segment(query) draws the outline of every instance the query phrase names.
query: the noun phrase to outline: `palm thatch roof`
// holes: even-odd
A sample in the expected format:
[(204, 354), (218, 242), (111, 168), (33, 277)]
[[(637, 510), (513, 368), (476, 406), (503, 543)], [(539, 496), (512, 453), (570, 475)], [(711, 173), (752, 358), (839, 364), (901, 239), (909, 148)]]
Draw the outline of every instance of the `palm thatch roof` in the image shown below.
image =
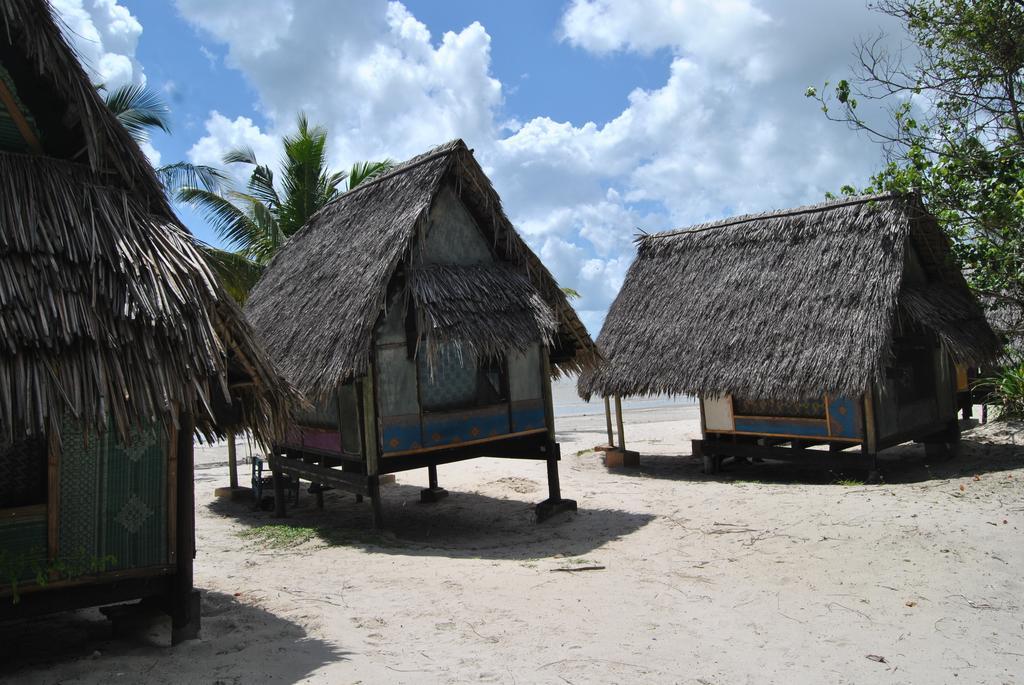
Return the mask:
[(857, 396), (881, 377), (890, 357), (895, 333), (922, 327), (935, 333), (957, 361), (985, 362), (1000, 354), (1000, 345), (951, 254), (949, 241), (917, 197), (885, 194), (835, 201), (791, 210), (746, 216), (638, 238), (638, 254), (604, 323), (597, 345), (606, 361), (594, 372), (581, 375), (578, 386), (581, 395), (697, 394), (707, 396), (733, 394), (751, 399), (808, 400), (827, 394)]
[[(284, 376), (310, 398), (320, 398), (338, 384), (367, 374), (374, 324), (385, 308), (390, 284), (404, 280), (418, 306), (429, 344), (455, 340), (485, 354), (521, 346), (530, 341), (551, 339), (553, 373), (582, 370), (594, 362), (594, 343), (550, 273), (520, 237), (504, 213), (496, 191), (462, 140), (454, 140), (400, 165), (386, 175), (356, 187), (321, 210), (275, 257), (246, 302), (246, 312)], [(424, 265), (413, 245), (425, 231), (434, 201), (445, 186), (453, 188), (501, 260), (496, 267), (441, 267)]]
[(472, 350), (477, 358), (497, 357), (511, 348), (522, 350), (539, 340), (550, 344), (559, 325), (552, 310), (541, 297), (525, 275), (509, 264), (457, 265), (428, 264), (409, 270), (409, 288), (419, 320), (418, 330), (427, 331), (427, 344), (436, 347), (444, 343), (461, 344)]
[[(133, 426), (153, 420), (176, 424), (181, 413), (195, 416), (197, 429), (209, 439), (230, 428), (251, 428), (258, 439), (269, 443), (286, 425), (295, 392), (276, 374), (240, 311), (218, 283), (197, 249), (196, 241), (176, 219), (149, 164), (139, 148), (105, 106), (65, 40), (47, 3), (40, 0), (5, 0), (0, 5), (0, 62), (18, 91), (18, 101), (32, 116), (39, 138), (31, 141), (31, 153), (0, 151), (0, 331), (0, 439), (7, 441), (24, 434), (58, 434), (63, 419), (71, 415), (96, 432), (113, 428), (126, 440)], [(27, 114), (7, 108), (14, 118)]]

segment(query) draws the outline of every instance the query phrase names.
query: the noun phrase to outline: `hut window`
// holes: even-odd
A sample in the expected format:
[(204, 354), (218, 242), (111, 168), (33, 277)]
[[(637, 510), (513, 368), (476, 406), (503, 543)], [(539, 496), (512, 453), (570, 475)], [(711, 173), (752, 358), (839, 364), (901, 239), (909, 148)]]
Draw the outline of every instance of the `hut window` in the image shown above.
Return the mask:
[(424, 411), (447, 411), (500, 404), (508, 400), (508, 383), (505, 359), (495, 359), (479, 361), (473, 353), (467, 350), (461, 350), (455, 345), (441, 345), (434, 359), (429, 360), (425, 354), (418, 357), (421, 399)]
[(47, 440), (41, 437), (31, 437), (18, 440), (0, 447), (0, 509), (45, 504), (47, 500)]

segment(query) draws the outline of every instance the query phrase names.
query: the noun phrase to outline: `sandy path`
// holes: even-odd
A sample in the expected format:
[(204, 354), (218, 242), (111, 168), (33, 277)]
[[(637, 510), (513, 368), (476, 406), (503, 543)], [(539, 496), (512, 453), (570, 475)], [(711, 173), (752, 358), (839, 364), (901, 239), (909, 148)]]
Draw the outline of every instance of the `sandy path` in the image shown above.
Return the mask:
[[(774, 463), (733, 468), (712, 480), (687, 453), (698, 426), (692, 406), (630, 412), (626, 438), (645, 455), (641, 469), (608, 471), (588, 448), (603, 440), (603, 416), (560, 419), (563, 492), (579, 500), (579, 514), (536, 526), (530, 505), (544, 497), (544, 467), (537, 463), (483, 459), (440, 468), (441, 483), (452, 495), (436, 506), (417, 503), (426, 472), (405, 473), (385, 494), (389, 533), (370, 533), (368, 506), (328, 492), (326, 512), (317, 512), (309, 495), (286, 522), (310, 537), (296, 546), (277, 547), (243, 533), (276, 521), (267, 513), (213, 499), (212, 489), (227, 480), (224, 467), (201, 468), (197, 476), (199, 554), (196, 581), (206, 591), (203, 639), (169, 650), (142, 638), (112, 640), (94, 611), (0, 630), (14, 682), (195, 682), (440, 683), (474, 681), (518, 683), (665, 682), (696, 683), (1024, 683), (1024, 448), (990, 426), (966, 437), (961, 457), (926, 467), (921, 448), (906, 446), (883, 465), (888, 485), (838, 485), (838, 474)], [(581, 566), (604, 566), (603, 570), (553, 572)], [(55, 644), (61, 645), (52, 660), (43, 655)]]

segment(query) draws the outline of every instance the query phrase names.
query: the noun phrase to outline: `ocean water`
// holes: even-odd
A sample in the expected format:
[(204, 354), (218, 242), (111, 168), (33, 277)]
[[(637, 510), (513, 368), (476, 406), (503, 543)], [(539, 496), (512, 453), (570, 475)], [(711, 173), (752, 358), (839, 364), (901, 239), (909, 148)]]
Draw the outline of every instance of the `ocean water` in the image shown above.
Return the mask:
[[(579, 397), (576, 390), (576, 377), (563, 377), (552, 383), (552, 395), (554, 412), (555, 416), (572, 416), (592, 414), (604, 414), (603, 400), (598, 397), (592, 398), (589, 404)], [(673, 397), (661, 395), (652, 397), (628, 398), (622, 401), (623, 410), (651, 408), (681, 405), (692, 405), (696, 403), (695, 398), (688, 396), (679, 396)]]

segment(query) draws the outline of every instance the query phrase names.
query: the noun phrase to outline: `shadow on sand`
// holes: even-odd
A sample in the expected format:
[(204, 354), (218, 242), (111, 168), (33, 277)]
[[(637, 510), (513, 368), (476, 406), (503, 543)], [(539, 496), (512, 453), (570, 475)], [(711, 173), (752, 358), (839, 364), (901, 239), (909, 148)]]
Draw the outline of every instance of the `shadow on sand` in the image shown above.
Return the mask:
[[(562, 514), (541, 524), (535, 522), (533, 501), (493, 497), (477, 493), (452, 490), (448, 497), (436, 503), (424, 504), (419, 501), (421, 488), (402, 484), (393, 484), (382, 488), (385, 530), (374, 531), (369, 502), (356, 503), (353, 495), (334, 491), (325, 493), (325, 505), (323, 511), (316, 509), (314, 496), (307, 494), (304, 481), (298, 506), (289, 506), (287, 518), (274, 518), (271, 512), (256, 510), (247, 502), (216, 500), (205, 505), (215, 514), (229, 517), (252, 528), (277, 525), (307, 530), (327, 544), (362, 548), (376, 552), (459, 558), (520, 559), (583, 555), (612, 540), (626, 536), (647, 524), (654, 516), (610, 509), (593, 508), (581, 502), (578, 512)], [(540, 496), (540, 490), (530, 494)]]
[[(616, 474), (634, 477), (692, 481), (744, 481), (779, 484), (793, 483), (830, 485), (843, 481), (860, 482), (868, 476), (868, 466), (857, 465), (858, 455), (854, 449), (844, 463), (826, 451), (822, 451), (821, 465), (778, 461), (754, 463), (726, 459), (717, 475), (704, 475), (702, 461), (689, 454), (674, 456), (654, 456), (642, 455), (640, 468), (612, 469)], [(882, 451), (878, 456), (879, 469), (884, 483), (914, 483), (957, 478), (1024, 468), (1024, 445), (990, 443), (973, 439), (967, 434), (960, 444), (956, 455), (941, 459), (931, 459), (926, 456), (923, 445), (908, 443)]]
[[(86, 683), (172, 683), (195, 682), (213, 683), (300, 682), (324, 664), (346, 659), (347, 653), (324, 641), (310, 637), (300, 625), (222, 593), (202, 591), (202, 630), (200, 639), (169, 647), (169, 619), (163, 616), (136, 634), (114, 638), (111, 624), (95, 609), (54, 614), (28, 620), (0, 624), (0, 682), (25, 684), (63, 682)], [(194, 663), (203, 663), (203, 673), (196, 672)]]

